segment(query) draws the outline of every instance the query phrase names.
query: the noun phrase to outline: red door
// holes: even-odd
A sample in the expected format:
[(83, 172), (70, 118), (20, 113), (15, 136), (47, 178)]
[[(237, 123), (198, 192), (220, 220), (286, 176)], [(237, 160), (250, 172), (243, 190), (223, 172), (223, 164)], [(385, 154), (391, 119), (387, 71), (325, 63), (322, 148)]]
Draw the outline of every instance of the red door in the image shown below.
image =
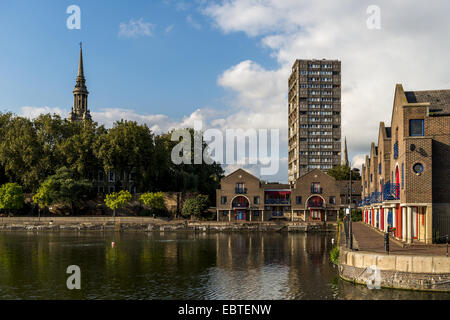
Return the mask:
[(384, 208), (381, 208), (381, 215), (380, 219), (381, 221), (380, 226), (381, 230), (384, 230)]

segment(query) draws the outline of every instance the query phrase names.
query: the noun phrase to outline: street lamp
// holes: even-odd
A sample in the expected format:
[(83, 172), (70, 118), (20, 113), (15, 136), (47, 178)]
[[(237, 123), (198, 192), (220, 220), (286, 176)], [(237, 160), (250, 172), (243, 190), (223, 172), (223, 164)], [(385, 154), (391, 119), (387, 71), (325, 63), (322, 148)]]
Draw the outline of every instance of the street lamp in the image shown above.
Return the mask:
[(353, 243), (352, 224), (352, 174), (353, 172), (357, 172), (360, 170), (356, 168), (353, 169), (351, 166), (351, 162), (350, 164), (349, 170), (350, 172), (350, 188), (349, 211), (349, 225), (350, 249), (353, 250)]

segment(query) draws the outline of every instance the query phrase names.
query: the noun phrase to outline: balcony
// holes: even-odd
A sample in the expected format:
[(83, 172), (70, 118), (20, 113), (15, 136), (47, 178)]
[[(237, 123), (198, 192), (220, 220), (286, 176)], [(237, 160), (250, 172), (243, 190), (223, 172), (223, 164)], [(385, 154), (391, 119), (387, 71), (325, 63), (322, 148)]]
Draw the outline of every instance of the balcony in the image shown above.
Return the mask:
[(374, 193), (373, 191), (370, 197), (370, 203), (372, 204), (377, 203), (381, 203), (382, 201), (382, 194), (380, 192), (376, 191)]
[(235, 188), (235, 193), (238, 194), (247, 194), (247, 188)]
[(290, 205), (290, 199), (265, 199), (265, 204), (284, 205)]
[(395, 184), (388, 182), (383, 186), (383, 193), (382, 193), (384, 202), (385, 201), (388, 200), (399, 200), (400, 196), (400, 191), (399, 184)]
[(322, 194), (323, 192), (323, 188), (311, 188), (311, 194)]

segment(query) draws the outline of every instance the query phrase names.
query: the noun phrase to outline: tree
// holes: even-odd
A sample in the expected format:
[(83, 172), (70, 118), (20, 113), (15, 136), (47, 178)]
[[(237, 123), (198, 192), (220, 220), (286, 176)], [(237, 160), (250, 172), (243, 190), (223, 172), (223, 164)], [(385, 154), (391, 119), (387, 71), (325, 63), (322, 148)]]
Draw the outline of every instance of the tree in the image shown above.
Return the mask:
[(88, 179), (97, 178), (97, 173), (102, 167), (101, 159), (96, 157), (94, 149), (99, 136), (105, 133), (106, 129), (102, 126), (98, 127), (96, 123), (91, 121), (86, 121), (82, 123), (78, 122), (69, 123), (69, 130), (72, 134), (64, 140), (60, 141), (56, 147), (56, 152), (58, 157), (62, 162), (64, 166), (66, 166), (81, 177)]
[(11, 210), (23, 208), (24, 202), (24, 198), (21, 186), (16, 183), (5, 183), (0, 188), (0, 209), (4, 209), (8, 210), (8, 214), (10, 217)]
[[(337, 165), (339, 166), (335, 166), (327, 172), (328, 174), (337, 180), (350, 180), (350, 167), (342, 165)], [(361, 177), (358, 171), (353, 170), (352, 173), (352, 180), (361, 180)]]
[(206, 195), (202, 195), (200, 194), (195, 197), (191, 198), (188, 199), (184, 201), (182, 211), (182, 215), (186, 217), (195, 216), (193, 217), (198, 217), (205, 213), (208, 208), (209, 203), (208, 196)]
[(121, 190), (120, 192), (114, 192), (110, 194), (106, 195), (105, 202), (106, 205), (112, 210), (113, 210), (113, 217), (115, 217), (117, 208), (118, 209), (120, 209), (126, 205), (131, 201), (132, 197), (132, 196), (129, 191), (125, 190)]
[(99, 136), (95, 148), (96, 157), (101, 160), (105, 171), (115, 170), (120, 176), (124, 175), (124, 181), (122, 181), (122, 186), (128, 185), (128, 178), (134, 169), (135, 177), (138, 179), (146, 173), (145, 171), (151, 170), (154, 164), (152, 160), (153, 156), (154, 140), (153, 134), (146, 124), (140, 125), (133, 121), (122, 121), (115, 123), (113, 128)]
[(30, 119), (19, 117), (12, 117), (9, 121), (4, 124), (2, 128), (2, 138), (0, 141), (0, 162), (4, 168), (6, 174), (10, 181), (17, 182), (27, 190), (35, 190), (39, 184), (40, 177), (42, 173), (40, 169), (40, 160), (43, 154), (42, 149), (38, 142), (35, 129)]
[(33, 199), (41, 208), (53, 204), (58, 203), (70, 206), (71, 213), (73, 213), (74, 204), (78, 204), (80, 200), (89, 196), (92, 190), (92, 184), (87, 180), (78, 178), (72, 171), (65, 167), (62, 167), (56, 171), (55, 175), (50, 176), (42, 183)]
[(153, 211), (160, 212), (165, 210), (166, 208), (165, 202), (164, 200), (164, 196), (163, 192), (158, 192), (154, 193), (148, 192), (150, 193), (145, 193), (140, 196), (139, 200), (145, 205), (149, 207)]

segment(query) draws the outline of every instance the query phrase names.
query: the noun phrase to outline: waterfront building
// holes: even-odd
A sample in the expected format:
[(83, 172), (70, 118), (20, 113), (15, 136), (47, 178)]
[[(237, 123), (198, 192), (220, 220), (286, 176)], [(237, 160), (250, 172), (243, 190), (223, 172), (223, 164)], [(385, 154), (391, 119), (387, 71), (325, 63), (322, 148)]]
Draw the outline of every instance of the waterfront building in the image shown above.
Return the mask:
[(396, 85), (390, 128), (381, 122), (379, 126), (377, 145), (371, 144), (370, 153), (362, 167), (362, 199), (358, 206), (363, 210), (363, 222), (383, 231), (387, 231), (388, 227), (393, 227), (396, 238), (409, 243), (416, 242), (428, 243), (437, 242), (441, 237), (450, 234), (450, 90), (405, 91), (400, 83)]
[(326, 171), (341, 163), (341, 62), (337, 60), (324, 60), (296, 60), (292, 68), (292, 72), (289, 78), (288, 107), (288, 181), (291, 185), (303, 175), (315, 169)]
[[(337, 181), (332, 177), (318, 169), (312, 170), (296, 180), (294, 184), (268, 183), (260, 180), (243, 169), (239, 169), (221, 179), (220, 188), (216, 190), (217, 221), (258, 221), (279, 220), (302, 221), (336, 221), (341, 205), (341, 200), (347, 196), (349, 189), (349, 181)], [(356, 192), (352, 198), (354, 202), (360, 198), (360, 181), (352, 181), (352, 189)], [(348, 202), (348, 198), (343, 200)]]

